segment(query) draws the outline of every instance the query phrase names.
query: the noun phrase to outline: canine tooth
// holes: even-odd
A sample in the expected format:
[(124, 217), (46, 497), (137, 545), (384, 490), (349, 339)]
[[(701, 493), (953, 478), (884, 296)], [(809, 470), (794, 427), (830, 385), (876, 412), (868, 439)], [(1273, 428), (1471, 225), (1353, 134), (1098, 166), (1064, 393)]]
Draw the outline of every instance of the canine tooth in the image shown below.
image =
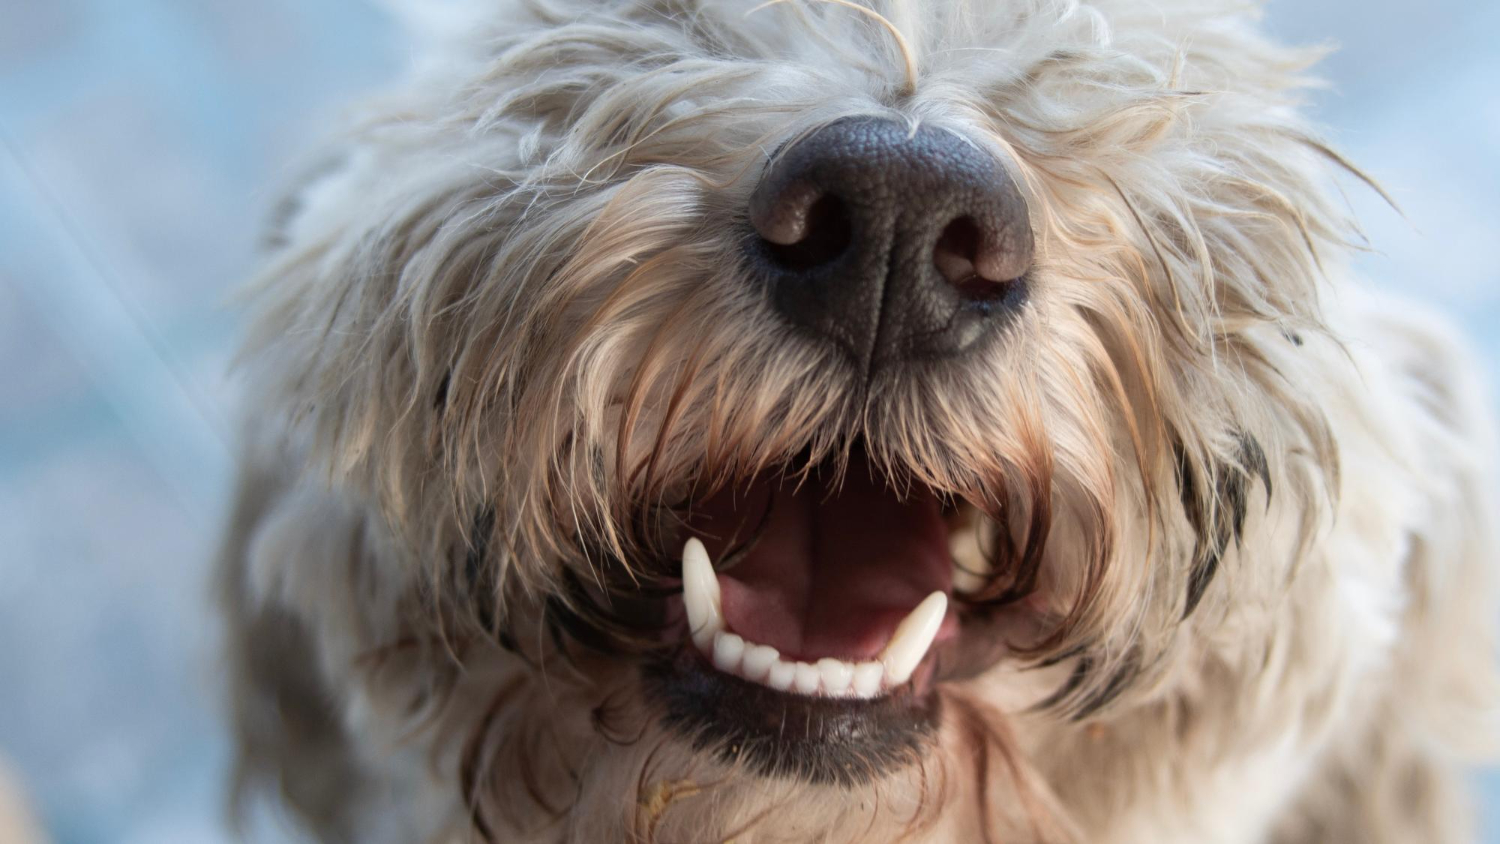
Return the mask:
[(824, 658), (819, 660), (816, 666), (819, 671), (825, 692), (829, 695), (841, 695), (847, 692), (852, 681), (853, 673), (853, 667), (847, 663), (834, 658)]
[(722, 614), (720, 586), (705, 547), (698, 538), (689, 538), (685, 543), (682, 556), (682, 576), (683, 596), (691, 637), (700, 650), (707, 652), (713, 647), (715, 634), (724, 629), (724, 622)]
[(971, 525), (951, 536), (949, 542), (950, 555), (954, 561), (952, 576), (954, 590), (961, 592), (977, 592), (985, 586), (988, 574), (992, 566), (990, 560), (984, 554), (981, 546), (979, 528)]
[(741, 663), (741, 659), (745, 649), (745, 642), (739, 635), (722, 631), (713, 638), (713, 661), (716, 668), (727, 673), (736, 673)]
[(941, 591), (931, 594), (904, 618), (881, 654), (880, 659), (885, 666), (888, 685), (896, 686), (906, 682), (929, 649), (940, 627), (946, 612), (948, 597)]
[(764, 645), (753, 645), (745, 651), (742, 664), (742, 674), (747, 679), (758, 682), (763, 682), (778, 660), (779, 653), (775, 648)]
[(766, 682), (769, 687), (779, 691), (786, 691), (791, 688), (796, 672), (796, 664), (782, 661), (778, 658), (772, 665)]
[(884, 673), (884, 666), (879, 662), (863, 662), (855, 665), (852, 674), (852, 687), (855, 694), (862, 698), (872, 698), (879, 692)]
[(812, 695), (817, 691), (822, 675), (817, 667), (799, 661), (795, 666), (794, 684), (797, 691), (803, 694)]

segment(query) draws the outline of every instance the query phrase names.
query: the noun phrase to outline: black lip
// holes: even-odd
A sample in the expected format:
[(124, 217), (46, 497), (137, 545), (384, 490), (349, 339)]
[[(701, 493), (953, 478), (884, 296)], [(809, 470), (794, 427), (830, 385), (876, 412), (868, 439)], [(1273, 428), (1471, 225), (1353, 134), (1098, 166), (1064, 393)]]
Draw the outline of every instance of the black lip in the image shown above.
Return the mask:
[(727, 765), (741, 765), (760, 776), (850, 787), (862, 785), (919, 762), (932, 746), (941, 718), (941, 698), (931, 690), (919, 693), (909, 686), (875, 700), (846, 700), (798, 696), (777, 691), (712, 669), (694, 649), (685, 646), (674, 654), (642, 662), (642, 674), (647, 695), (664, 708), (662, 722), (702, 752), (714, 754)]

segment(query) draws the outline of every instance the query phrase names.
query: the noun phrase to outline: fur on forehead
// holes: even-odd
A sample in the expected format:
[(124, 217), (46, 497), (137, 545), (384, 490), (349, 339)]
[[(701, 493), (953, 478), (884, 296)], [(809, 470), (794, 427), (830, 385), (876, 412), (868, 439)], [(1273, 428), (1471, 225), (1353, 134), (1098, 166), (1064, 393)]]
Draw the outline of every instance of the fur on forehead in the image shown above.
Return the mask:
[[(857, 438), (888, 472), (963, 497), (1011, 531), (1012, 555), (1069, 600), (1052, 653), (1091, 653), (1090, 669), (1062, 698), (1082, 710), (1126, 670), (1142, 671), (1217, 575), (1257, 484), (1304, 502), (1315, 525), (1332, 467), (1322, 420), (1298, 376), (1297, 346), (1323, 340), (1318, 308), (1322, 252), (1352, 232), (1319, 188), (1342, 163), (1309, 135), (1292, 111), (1310, 55), (1264, 44), (1244, 23), (1240, 4), (1195, 4), (1170, 14), (1138, 4), (874, 2), (885, 23), (833, 3), (624, 2), (602, 5), (536, 1), (435, 73), (453, 84), (420, 84), (364, 116), (345, 156), (307, 194), (278, 237), (284, 245), (259, 290), (260, 330), (253, 338), (264, 395), (283, 395), (306, 447), (348, 488), (376, 505), (409, 550), (411, 577), (472, 586), (476, 547), (500, 617), (518, 597), (556, 593), (566, 578), (592, 580), (608, 559), (630, 566), (657, 553), (646, 514), (695, 484), (722, 485), (803, 452), (838, 459)], [(790, 138), (855, 113), (943, 127), (996, 152), (1027, 193), (1038, 250), (1032, 301), (983, 359), (860, 384), (827, 351), (798, 341), (766, 313), (733, 259), (747, 193), (767, 161)], [(990, 596), (1015, 597), (1012, 581)]]

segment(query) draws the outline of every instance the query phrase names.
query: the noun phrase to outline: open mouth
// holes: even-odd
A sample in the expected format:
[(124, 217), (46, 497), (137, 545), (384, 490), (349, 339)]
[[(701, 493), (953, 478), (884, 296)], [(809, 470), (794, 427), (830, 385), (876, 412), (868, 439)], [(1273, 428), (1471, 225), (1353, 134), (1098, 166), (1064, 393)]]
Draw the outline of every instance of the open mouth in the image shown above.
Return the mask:
[[(784, 692), (809, 696), (871, 699), (909, 682), (938, 637), (952, 638), (957, 624), (947, 613), (953, 566), (943, 509), (937, 497), (926, 489), (895, 490), (865, 461), (858, 461), (840, 477), (830, 469), (815, 468), (805, 477), (762, 477), (749, 487), (713, 497), (690, 516), (683, 552), (683, 600), (690, 639), (717, 670)], [(747, 515), (759, 534), (720, 576), (711, 561), (710, 543), (722, 558), (748, 527)]]
[(955, 601), (955, 542), (974, 533), (959, 504), (920, 484), (895, 481), (883, 474), (859, 448), (846, 463), (766, 472), (696, 503), (685, 519), (682, 564), (681, 623), (671, 628), (682, 641), (671, 659), (648, 667), (648, 685), (666, 702), (668, 723), (684, 730), (701, 748), (715, 748), (766, 773), (848, 783), (866, 780), (901, 763), (915, 760), (936, 728), (940, 710), (934, 691), (960, 640), (962, 607)]
[[(944, 591), (935, 591), (900, 621), (876, 659), (831, 656), (792, 658), (770, 644), (759, 643), (733, 632), (725, 622), (721, 602), (722, 589), (703, 544), (695, 537), (685, 544), (683, 560), (684, 598), (692, 641), (712, 662), (716, 669), (780, 691), (815, 696), (871, 699), (907, 682), (926, 654), (945, 621), (948, 599)], [(776, 638), (806, 640), (806, 617), (801, 631), (777, 595), (766, 595), (733, 580), (735, 586), (747, 590), (737, 603), (747, 608), (740, 629), (754, 624)], [(860, 623), (860, 616), (850, 614), (840, 634)]]

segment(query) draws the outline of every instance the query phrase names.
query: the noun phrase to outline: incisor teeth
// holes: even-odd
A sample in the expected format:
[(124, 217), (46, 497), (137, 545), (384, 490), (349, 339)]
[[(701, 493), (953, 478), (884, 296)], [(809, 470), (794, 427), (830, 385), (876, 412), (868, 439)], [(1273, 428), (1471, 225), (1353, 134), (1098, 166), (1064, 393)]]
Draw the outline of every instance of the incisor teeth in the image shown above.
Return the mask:
[(715, 636), (713, 643), (713, 661), (716, 668), (727, 673), (736, 673), (740, 667), (742, 657), (745, 650), (745, 642), (739, 635), (722, 631)]
[(746, 679), (758, 682), (764, 681), (778, 660), (779, 654), (775, 648), (764, 645), (754, 645), (746, 650), (742, 664), (742, 672)]
[(856, 664), (830, 657), (817, 660), (816, 664), (784, 660), (776, 648), (751, 642), (728, 630), (722, 611), (720, 584), (702, 541), (691, 537), (684, 545), (682, 557), (683, 600), (692, 641), (717, 669), (783, 692), (792, 691), (805, 695), (850, 696), (867, 699), (907, 682), (933, 642), (946, 613), (947, 597), (943, 592), (933, 592), (903, 619), (878, 659)]
[(783, 661), (778, 659), (772, 666), (767, 678), (767, 685), (778, 691), (787, 691), (791, 688), (796, 672), (796, 664)]
[(885, 678), (888, 685), (893, 687), (906, 682), (929, 649), (942, 623), (947, 607), (947, 595), (940, 591), (928, 596), (903, 620), (881, 654), (880, 659), (885, 667)]
[(880, 689), (884, 673), (884, 666), (878, 662), (863, 662), (854, 667), (852, 682), (852, 687), (855, 695), (864, 698), (873, 697)]
[(818, 690), (821, 679), (821, 673), (817, 667), (801, 662), (796, 663), (793, 683), (798, 692), (807, 695), (812, 695)]
[(705, 547), (698, 538), (690, 538), (685, 543), (682, 556), (683, 599), (691, 637), (700, 650), (707, 651), (713, 647), (715, 634), (724, 629), (720, 586)]
[(853, 675), (853, 666), (841, 660), (830, 658), (822, 658), (816, 664), (821, 676), (824, 692), (830, 695), (845, 695), (849, 689)]

